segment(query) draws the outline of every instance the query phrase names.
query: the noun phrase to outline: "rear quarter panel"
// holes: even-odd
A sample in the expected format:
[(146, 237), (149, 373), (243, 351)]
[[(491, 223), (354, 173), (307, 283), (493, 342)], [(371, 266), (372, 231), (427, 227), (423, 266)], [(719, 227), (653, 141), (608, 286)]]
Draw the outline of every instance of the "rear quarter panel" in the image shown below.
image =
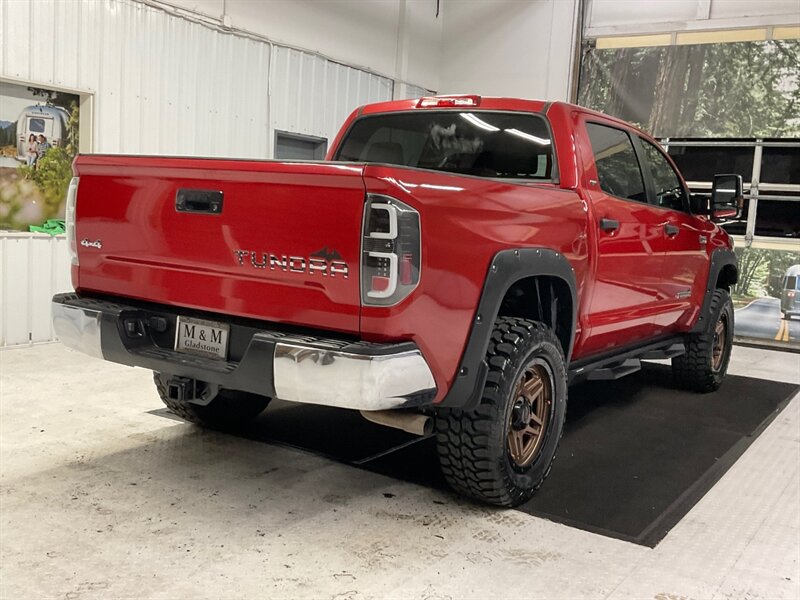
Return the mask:
[(586, 215), (584, 205), (576, 193), (553, 185), (514, 184), (474, 177), (455, 176), (436, 172), (368, 164), (365, 170), (365, 182), (368, 191), (393, 196), (417, 209), (420, 214), (422, 233), (422, 269), (419, 287), (405, 300), (393, 307), (362, 307), (361, 332), (365, 339), (376, 341), (411, 339), (420, 347), (431, 366), (437, 381), (438, 392), (437, 401), (443, 398), (456, 375), (476, 311), (485, 279), (493, 257), (499, 251), (510, 248), (547, 247), (561, 252), (574, 267), (580, 297), (587, 275)]

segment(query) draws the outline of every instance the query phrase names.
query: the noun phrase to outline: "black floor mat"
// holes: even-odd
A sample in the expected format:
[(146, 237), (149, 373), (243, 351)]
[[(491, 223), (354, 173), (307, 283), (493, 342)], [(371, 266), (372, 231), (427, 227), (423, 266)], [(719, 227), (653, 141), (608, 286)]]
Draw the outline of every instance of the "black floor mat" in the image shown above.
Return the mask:
[[(703, 395), (680, 391), (672, 387), (669, 367), (648, 364), (642, 372), (616, 382), (588, 383), (571, 389), (564, 435), (552, 473), (535, 498), (517, 510), (590, 531), (644, 545), (655, 546), (727, 470), (790, 399), (799, 386), (770, 381), (728, 376), (719, 392)], [(251, 439), (297, 447), (400, 479), (434, 487), (445, 487), (437, 462), (433, 440), (419, 438), (367, 422), (355, 412), (275, 401), (256, 423), (238, 434)]]

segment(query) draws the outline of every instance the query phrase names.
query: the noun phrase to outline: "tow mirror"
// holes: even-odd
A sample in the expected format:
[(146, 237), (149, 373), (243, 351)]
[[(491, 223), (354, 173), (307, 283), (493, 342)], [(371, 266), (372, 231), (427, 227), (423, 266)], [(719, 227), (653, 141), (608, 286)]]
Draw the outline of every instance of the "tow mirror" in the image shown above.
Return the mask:
[(713, 221), (728, 220), (735, 220), (740, 218), (744, 204), (742, 176), (734, 174), (721, 174), (714, 177), (711, 197), (710, 216)]

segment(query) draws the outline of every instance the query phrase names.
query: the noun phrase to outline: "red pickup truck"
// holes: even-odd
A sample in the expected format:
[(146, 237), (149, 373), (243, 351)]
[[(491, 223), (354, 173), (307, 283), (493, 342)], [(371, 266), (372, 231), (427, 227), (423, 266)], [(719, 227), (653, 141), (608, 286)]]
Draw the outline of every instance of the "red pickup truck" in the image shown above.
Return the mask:
[(742, 182), (736, 175), (717, 175), (711, 197), (692, 197), (671, 160), (650, 136), (624, 122), (571, 104), (473, 96), (444, 96), (367, 105), (350, 114), (323, 162), (304, 162), (84, 155), (78, 156), (66, 204), (75, 293), (54, 296), (52, 318), (64, 344), (106, 360), (153, 370), (159, 394), (168, 407), (191, 423), (224, 428), (256, 417), (272, 398), (359, 410), (370, 420), (422, 434), (435, 432), (442, 472), (456, 491), (490, 503), (511, 506), (526, 501), (547, 477), (561, 436), (569, 384), (586, 379), (612, 380), (640, 369), (640, 359), (671, 358), (676, 384), (699, 391), (716, 390), (725, 374), (731, 350), (734, 316), (728, 290), (738, 277), (731, 239), (714, 221), (739, 216)]

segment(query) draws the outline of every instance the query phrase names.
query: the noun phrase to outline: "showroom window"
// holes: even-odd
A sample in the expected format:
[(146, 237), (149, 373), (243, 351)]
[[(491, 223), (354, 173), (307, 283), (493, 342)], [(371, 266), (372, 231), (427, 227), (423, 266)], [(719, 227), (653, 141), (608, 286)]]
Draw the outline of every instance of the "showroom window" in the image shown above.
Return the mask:
[(723, 146), (688, 146), (671, 144), (668, 152), (691, 188), (693, 182), (709, 180), (708, 173), (729, 173), (741, 175), (745, 182), (749, 182), (752, 174), (754, 156), (752, 147), (738, 144), (747, 142), (743, 140), (726, 140), (727, 144)]
[(616, 197), (643, 202), (647, 201), (641, 170), (631, 141), (627, 133), (618, 129), (593, 123), (587, 123), (586, 127), (591, 143), (595, 160), (599, 184), (602, 190)]
[(783, 284), (790, 270), (800, 266), (800, 121), (796, 117), (800, 96), (797, 74), (800, 43), (796, 28), (767, 28), (749, 31), (753, 38), (741, 38), (741, 31), (725, 30), (703, 32), (679, 31), (658, 36), (592, 38), (582, 58), (579, 86), (579, 104), (632, 122), (659, 139), (684, 178), (692, 196), (709, 199), (715, 174), (739, 174), (743, 180), (744, 202), (742, 218), (720, 224), (735, 240), (740, 276), (730, 291), (737, 311), (735, 333), (738, 340), (763, 340), (800, 347), (796, 333), (782, 316)]
[(800, 237), (800, 142), (790, 139), (753, 139), (721, 140), (685, 139), (662, 139), (663, 144), (684, 175), (692, 193), (699, 196), (710, 196), (713, 175), (723, 173), (736, 173), (743, 177), (745, 197), (744, 211), (741, 220), (726, 223), (722, 226), (732, 235), (743, 236), (746, 243), (760, 245), (759, 241), (766, 238), (792, 240), (787, 249), (796, 245), (796, 239)]

